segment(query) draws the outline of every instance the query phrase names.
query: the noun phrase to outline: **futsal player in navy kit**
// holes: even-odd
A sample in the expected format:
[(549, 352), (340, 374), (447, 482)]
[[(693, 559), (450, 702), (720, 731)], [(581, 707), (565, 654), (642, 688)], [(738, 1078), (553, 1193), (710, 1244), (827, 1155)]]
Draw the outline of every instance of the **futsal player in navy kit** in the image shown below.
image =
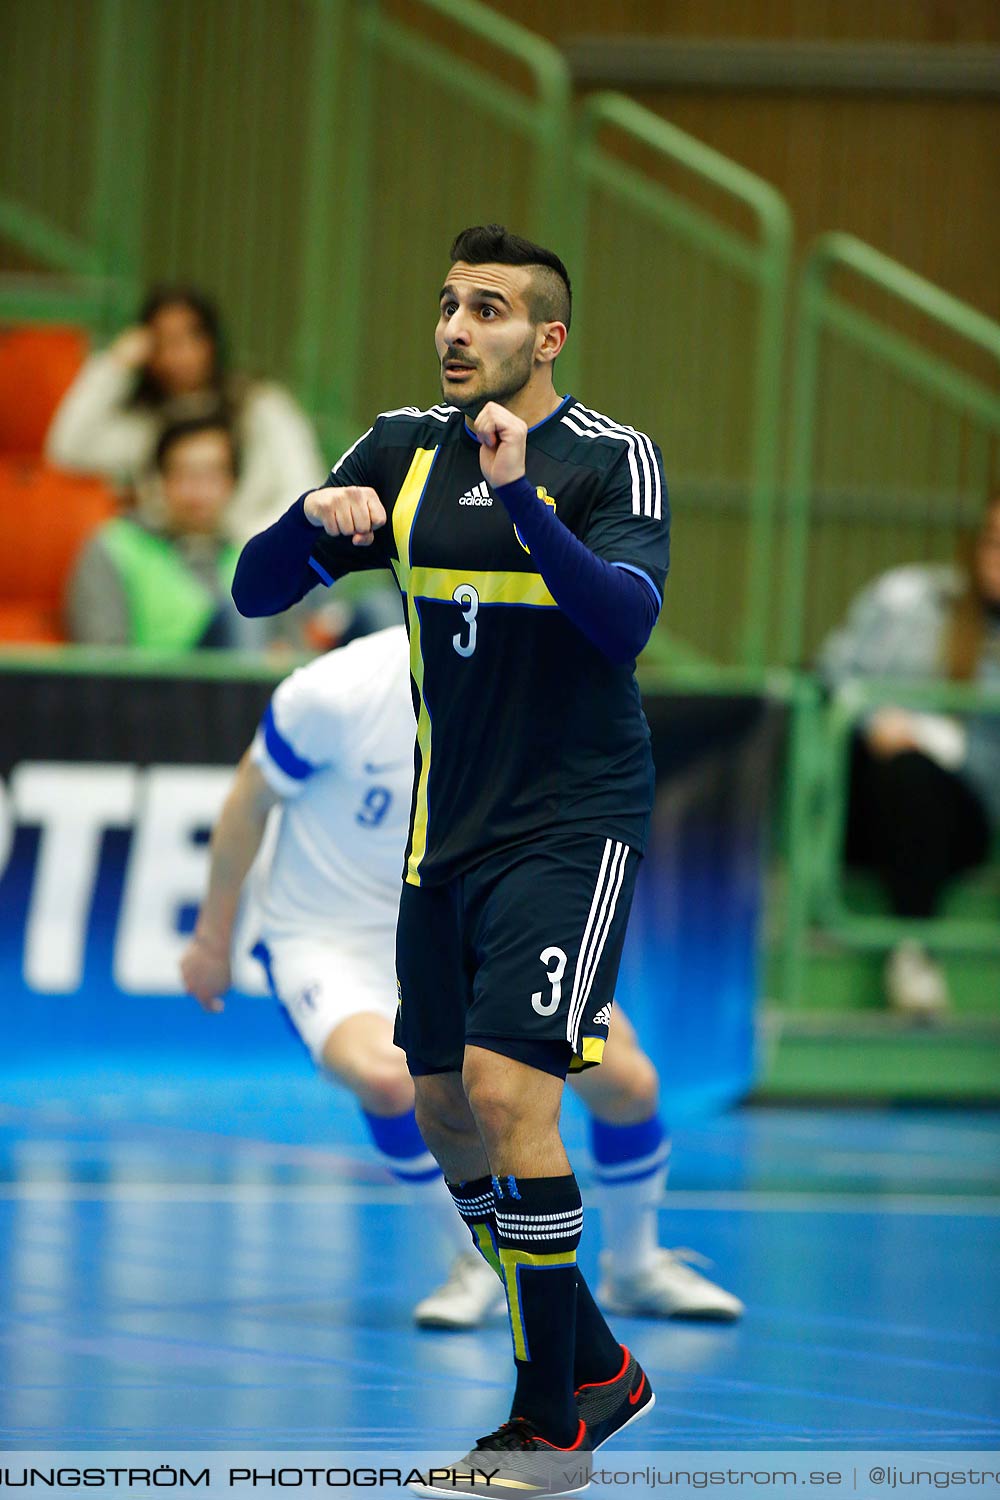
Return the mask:
[(527, 1494), (569, 1493), (586, 1454), (654, 1404), (646, 1374), (610, 1332), (575, 1264), (583, 1219), (580, 1194), (557, 1129), (566, 1072), (600, 1063), (635, 878), (647, 835), (654, 784), (648, 735), (633, 666), (658, 616), (668, 564), (669, 513), (660, 452), (648, 437), (556, 393), (552, 371), (570, 327), (571, 293), (567, 271), (555, 254), (493, 225), (465, 230), (454, 243), (435, 335), (444, 403), (384, 413), (334, 467), (325, 486), (300, 498), (279, 522), (246, 544), (232, 589), (245, 614), (278, 613), (316, 585), (360, 568), (392, 568), (405, 602), (416, 725), (414, 788), (397, 934), (398, 1040), (414, 1078), (418, 1120), (478, 1248), (506, 1283), (517, 1378), (510, 1418), (459, 1462), (468, 1470), (497, 1470), (489, 1487), (470, 1477), (456, 1492), (495, 1494), (503, 1481)]

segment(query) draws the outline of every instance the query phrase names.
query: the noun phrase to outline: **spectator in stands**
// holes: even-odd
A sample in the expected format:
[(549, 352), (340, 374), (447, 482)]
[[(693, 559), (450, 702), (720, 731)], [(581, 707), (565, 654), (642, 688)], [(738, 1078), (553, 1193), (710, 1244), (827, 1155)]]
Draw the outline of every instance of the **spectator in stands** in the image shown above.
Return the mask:
[(161, 287), (150, 291), (136, 325), (120, 334), (107, 351), (93, 355), (84, 365), (57, 410), (46, 440), (46, 458), (62, 468), (98, 473), (126, 487), (135, 486), (139, 511), (155, 521), (155, 498), (141, 482), (149, 472), (160, 432), (173, 421), (222, 409), (235, 432), (242, 455), (241, 478), (228, 510), (226, 527), (233, 540), (241, 543), (277, 518), (287, 508), (289, 497), (321, 483), (326, 470), (309, 420), (287, 392), (275, 384), (254, 381), (227, 371), (224, 339), (217, 310), (209, 298), (193, 287)]
[[(955, 875), (985, 862), (1000, 819), (1000, 718), (983, 714), (962, 720), (889, 706), (876, 709), (863, 723), (853, 745), (846, 850), (848, 861), (876, 869), (884, 880), (895, 915), (926, 919), (938, 913), (942, 894)], [(1000, 689), (1000, 496), (998, 492), (988, 505), (983, 523), (961, 566), (907, 566), (891, 570), (870, 584), (852, 604), (845, 625), (829, 638), (821, 653), (821, 671), (835, 689), (856, 677), (968, 680)], [(890, 1005), (913, 1014), (934, 1015), (949, 1003), (943, 970), (920, 944), (903, 942), (888, 958), (885, 987)]]
[(155, 452), (156, 481), (161, 501), (162, 523), (155, 525), (143, 518), (122, 515), (105, 523), (92, 534), (70, 578), (67, 603), (68, 634), (76, 643), (126, 645), (181, 651), (199, 647), (260, 647), (268, 641), (256, 622), (242, 619), (232, 602), (230, 587), (240, 547), (226, 536), (223, 522), (238, 481), (239, 459), (234, 437), (222, 417), (209, 415), (176, 422), (161, 434)]

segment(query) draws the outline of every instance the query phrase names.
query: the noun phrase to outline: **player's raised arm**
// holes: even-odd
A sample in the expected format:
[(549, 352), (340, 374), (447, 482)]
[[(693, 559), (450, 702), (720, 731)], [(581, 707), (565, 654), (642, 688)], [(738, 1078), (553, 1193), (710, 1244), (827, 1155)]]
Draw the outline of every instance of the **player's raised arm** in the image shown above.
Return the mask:
[(216, 1014), (224, 1009), (222, 997), (231, 984), (230, 956), (233, 931), (244, 883), (260, 846), (269, 812), (279, 799), (253, 761), (249, 749), (241, 760), (235, 778), (212, 837), (208, 890), (196, 923), (195, 932), (180, 960), (180, 971), (185, 990), (194, 996), (205, 1011)]
[(277, 614), (292, 606), (320, 581), (329, 584), (346, 572), (387, 565), (383, 547), (372, 546), (379, 531), (385, 526), (386, 514), (377, 490), (377, 470), (373, 456), (375, 426), (334, 464), (326, 485), (303, 494), (275, 524), (248, 540), (238, 561), (231, 591), (240, 614), (253, 617)]
[(309, 493), (303, 499), (304, 514), (311, 524), (333, 537), (349, 537), (355, 546), (370, 546), (374, 540), (375, 532), (386, 523), (386, 513), (374, 489), (367, 486), (326, 487)]
[[(233, 598), (241, 614), (252, 617), (279, 613), (299, 601), (324, 575), (310, 566), (317, 539), (317, 531), (332, 538), (348, 540), (356, 548), (370, 547), (387, 516), (375, 491), (368, 487), (324, 487), (302, 496), (277, 522), (248, 541), (238, 561), (232, 587)], [(338, 559), (337, 572), (350, 571), (349, 559)]]
[(527, 424), (497, 402), (489, 402), (483, 408), (475, 421), (475, 431), (481, 443), (480, 464), (483, 474), (493, 489), (513, 483), (525, 476)]
[[(484, 475), (507, 510), (553, 598), (568, 617), (614, 665), (630, 664), (647, 644), (663, 600), (649, 569), (635, 565), (630, 557), (637, 544), (625, 536), (611, 548), (611, 557), (600, 556), (589, 543), (576, 537), (540, 498), (525, 472), (527, 425), (497, 403), (488, 403), (479, 415), (475, 429), (481, 444), (480, 464)], [(663, 552), (665, 573), (668, 529), (666, 516), (649, 521), (646, 529), (656, 534), (644, 540)], [(658, 450), (649, 444), (658, 483), (665, 489)], [(606, 504), (615, 509), (614, 486), (610, 486)], [(630, 496), (628, 503), (630, 516), (635, 510)]]

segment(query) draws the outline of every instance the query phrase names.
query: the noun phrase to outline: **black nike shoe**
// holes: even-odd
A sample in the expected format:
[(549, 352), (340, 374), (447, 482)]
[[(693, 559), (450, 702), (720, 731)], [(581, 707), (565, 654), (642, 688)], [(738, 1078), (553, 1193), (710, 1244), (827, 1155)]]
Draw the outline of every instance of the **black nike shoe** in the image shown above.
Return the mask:
[(621, 1345), (624, 1357), (622, 1368), (617, 1376), (606, 1382), (586, 1384), (578, 1388), (575, 1393), (578, 1414), (587, 1426), (589, 1446), (593, 1450), (597, 1450), (614, 1435), (650, 1411), (655, 1404), (655, 1398), (645, 1373), (629, 1350)]
[(494, 1498), (515, 1493), (526, 1500), (575, 1495), (590, 1487), (590, 1440), (585, 1422), (581, 1417), (576, 1440), (572, 1446), (560, 1449), (541, 1438), (530, 1421), (514, 1417), (491, 1434), (479, 1439), (471, 1452), (446, 1467), (434, 1470), (427, 1483), (411, 1483), (408, 1487), (414, 1494), (435, 1497), (473, 1496)]

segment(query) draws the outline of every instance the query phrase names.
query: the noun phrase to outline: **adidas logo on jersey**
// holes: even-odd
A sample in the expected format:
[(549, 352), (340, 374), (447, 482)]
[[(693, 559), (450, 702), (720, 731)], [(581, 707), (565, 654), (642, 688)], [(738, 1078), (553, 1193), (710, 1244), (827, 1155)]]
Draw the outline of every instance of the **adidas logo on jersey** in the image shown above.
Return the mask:
[(493, 499), (484, 480), (461, 496), (458, 503), (463, 506), (492, 506)]
[(609, 1026), (611, 1021), (612, 1009), (613, 1002), (609, 1002), (601, 1008), (593, 1018), (593, 1024), (600, 1026)]

